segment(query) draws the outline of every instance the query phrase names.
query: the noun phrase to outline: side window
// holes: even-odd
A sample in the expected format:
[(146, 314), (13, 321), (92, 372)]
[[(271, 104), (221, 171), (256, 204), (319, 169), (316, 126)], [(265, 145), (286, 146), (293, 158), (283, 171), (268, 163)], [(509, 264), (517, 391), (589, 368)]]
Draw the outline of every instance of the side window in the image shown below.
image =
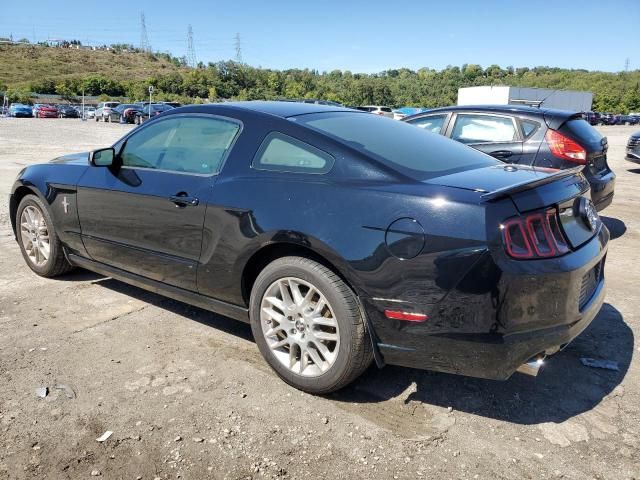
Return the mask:
[(524, 120), (520, 121), (523, 132), (524, 139), (525, 138), (527, 138), (531, 136), (540, 126), (540, 124), (536, 122), (528, 120)]
[(456, 119), (451, 138), (467, 144), (509, 142), (515, 141), (517, 137), (513, 121), (510, 117), (504, 117), (488, 115), (480, 115), (458, 114)]
[(418, 118), (408, 122), (412, 125), (422, 128), (433, 133), (443, 133), (443, 129), (444, 123), (447, 117), (447, 114), (440, 115), (434, 115)]
[(316, 174), (329, 172), (334, 162), (334, 158), (330, 155), (310, 145), (289, 136), (276, 132), (271, 132), (262, 143), (253, 161), (252, 166), (258, 169), (291, 172), (315, 173)]
[(202, 174), (212, 174), (218, 171), (240, 128), (238, 123), (217, 118), (193, 117), (174, 117), (154, 123), (134, 134), (127, 140), (120, 154), (123, 166), (167, 170), (178, 172)]

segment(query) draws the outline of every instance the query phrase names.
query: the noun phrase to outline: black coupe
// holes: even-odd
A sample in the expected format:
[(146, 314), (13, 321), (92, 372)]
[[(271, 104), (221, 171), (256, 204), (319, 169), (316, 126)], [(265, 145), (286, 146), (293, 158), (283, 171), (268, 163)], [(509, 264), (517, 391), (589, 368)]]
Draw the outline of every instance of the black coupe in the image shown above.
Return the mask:
[(374, 359), (378, 365), (391, 364), (504, 380), (517, 370), (536, 374), (544, 357), (559, 350), (581, 332), (600, 310), (604, 296), (604, 265), (609, 235), (590, 201), (589, 183), (577, 169), (555, 170), (507, 164), (457, 142), (393, 120), (340, 107), (288, 102), (244, 102), (175, 108), (138, 127), (110, 147), (24, 168), (12, 188), (9, 217), (27, 265), (39, 275), (51, 277), (82, 267), (251, 324), (256, 343), (268, 363), (289, 384), (315, 394), (337, 390), (355, 379)]

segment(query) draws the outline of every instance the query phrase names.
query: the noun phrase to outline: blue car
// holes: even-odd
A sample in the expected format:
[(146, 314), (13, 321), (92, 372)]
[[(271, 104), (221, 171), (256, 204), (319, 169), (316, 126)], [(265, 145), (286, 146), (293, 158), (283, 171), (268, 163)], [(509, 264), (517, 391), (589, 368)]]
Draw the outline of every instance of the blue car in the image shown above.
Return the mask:
[(32, 109), (30, 106), (22, 104), (15, 103), (10, 106), (8, 113), (10, 117), (16, 117), (30, 118), (33, 116)]

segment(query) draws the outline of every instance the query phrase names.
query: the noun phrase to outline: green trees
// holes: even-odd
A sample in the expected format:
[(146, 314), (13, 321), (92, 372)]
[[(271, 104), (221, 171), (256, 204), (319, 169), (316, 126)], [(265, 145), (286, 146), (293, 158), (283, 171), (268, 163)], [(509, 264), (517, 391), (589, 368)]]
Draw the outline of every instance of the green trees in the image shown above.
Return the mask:
[[(123, 53), (116, 56), (98, 70), (99, 74), (83, 74), (81, 69), (56, 75), (45, 71), (36, 81), (6, 85), (16, 90), (75, 96), (84, 93), (91, 96), (126, 97), (131, 101), (147, 99), (149, 84), (155, 87), (154, 98), (161, 100), (175, 100), (187, 103), (206, 100), (239, 99), (318, 98), (341, 102), (347, 105), (380, 104), (394, 107), (405, 106), (438, 107), (456, 103), (459, 87), (486, 85), (502, 85), (591, 91), (594, 95), (593, 110), (620, 113), (640, 110), (640, 70), (616, 73), (539, 66), (534, 68), (491, 65), (485, 68), (476, 64), (467, 64), (436, 70), (425, 67), (418, 70), (401, 68), (370, 74), (336, 70), (325, 72), (309, 69), (278, 70), (259, 68), (231, 61), (224, 61), (191, 68), (185, 67), (184, 61), (167, 53)], [(128, 79), (116, 73), (138, 56), (153, 59), (154, 65), (145, 68), (153, 74), (143, 80)], [(130, 44), (112, 45), (113, 51), (126, 52), (137, 51)], [(167, 70), (165, 59), (181, 68), (177, 70)], [(65, 55), (76, 55), (75, 51), (64, 51)], [(109, 68), (116, 63), (119, 70)]]

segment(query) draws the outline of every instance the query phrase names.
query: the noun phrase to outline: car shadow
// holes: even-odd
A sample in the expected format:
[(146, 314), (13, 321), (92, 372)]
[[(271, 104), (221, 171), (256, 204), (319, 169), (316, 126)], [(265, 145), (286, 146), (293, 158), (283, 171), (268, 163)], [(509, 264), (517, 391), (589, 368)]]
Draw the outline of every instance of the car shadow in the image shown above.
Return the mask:
[[(397, 397), (406, 403), (417, 402), (445, 407), (451, 407), (456, 410), (519, 424), (559, 423), (594, 408), (623, 380), (631, 362), (634, 346), (634, 337), (619, 311), (610, 304), (605, 304), (590, 326), (567, 347), (547, 361), (545, 366), (536, 379), (516, 372), (508, 381), (494, 381), (426, 371), (388, 366), (381, 370), (370, 369), (352, 385), (330, 396), (334, 400), (344, 402), (381, 402)], [(580, 361), (583, 357), (612, 360), (618, 363), (619, 371), (590, 368), (582, 365)], [(402, 393), (411, 392), (404, 399)]]
[(172, 299), (108, 277), (102, 277), (92, 282), (92, 283), (109, 289), (115, 292), (120, 293), (163, 309), (175, 314), (185, 317), (203, 324), (220, 330), (246, 340), (253, 341), (250, 325), (240, 321), (211, 312), (207, 310), (178, 301)]
[[(377, 369), (374, 364), (354, 383), (340, 391), (326, 396), (334, 401), (355, 404), (378, 403), (396, 399), (407, 404), (414, 402), (452, 408), (459, 411), (520, 424), (559, 423), (594, 408), (622, 382), (630, 365), (634, 349), (634, 337), (619, 311), (611, 304), (605, 304), (589, 327), (562, 351), (550, 358), (536, 379), (516, 372), (508, 381), (494, 381), (394, 366)], [(101, 277), (93, 283), (249, 341), (253, 341), (250, 325), (212, 312), (177, 301), (107, 277)], [(619, 371), (590, 368), (580, 363), (582, 357), (617, 361)]]
[(621, 237), (625, 233), (627, 229), (625, 224), (622, 220), (615, 218), (611, 217), (601, 216), (603, 222), (608, 229), (610, 233), (610, 237), (612, 240)]
[(632, 168), (630, 169), (626, 170), (631, 173), (640, 174), (640, 168)]

